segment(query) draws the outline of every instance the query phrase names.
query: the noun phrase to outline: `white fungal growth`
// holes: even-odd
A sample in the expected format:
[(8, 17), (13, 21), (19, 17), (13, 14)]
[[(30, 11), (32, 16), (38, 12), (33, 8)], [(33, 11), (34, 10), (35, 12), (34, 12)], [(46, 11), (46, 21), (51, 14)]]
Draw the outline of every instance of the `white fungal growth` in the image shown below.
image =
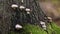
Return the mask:
[(48, 19), (52, 20), (51, 16), (50, 18), (49, 16)]
[(27, 14), (30, 14), (30, 12), (27, 12)]
[(50, 17), (46, 17), (48, 18), (50, 22), (52, 22), (52, 18)]
[(23, 27), (21, 25), (17, 24), (15, 26), (16, 29), (21, 29)]
[(14, 8), (18, 7), (18, 5), (16, 4), (12, 4), (11, 7)]
[(45, 22), (41, 21), (40, 22), (41, 25), (45, 24)]
[(23, 6), (18, 7), (21, 9), (25, 9), (25, 7)]
[(40, 24), (41, 24), (43, 29), (46, 30), (46, 29), (47, 25), (46, 27), (45, 22), (41, 21), (40, 20)]
[(29, 12), (30, 11), (32, 11), (28, 8), (24, 9)]

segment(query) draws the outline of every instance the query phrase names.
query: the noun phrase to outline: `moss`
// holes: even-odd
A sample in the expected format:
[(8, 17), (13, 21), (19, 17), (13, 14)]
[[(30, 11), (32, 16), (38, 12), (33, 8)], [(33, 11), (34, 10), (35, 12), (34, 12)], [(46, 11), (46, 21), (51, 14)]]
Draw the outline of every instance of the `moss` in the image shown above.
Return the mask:
[[(45, 31), (37, 25), (36, 27), (36, 25), (26, 24), (25, 24), (23, 28), (23, 31), (21, 32), (11, 32), (11, 34), (47, 34), (47, 32)], [(52, 29), (50, 24), (47, 30), (48, 32), (48, 34), (60, 34), (60, 29), (56, 24), (52, 23)]]

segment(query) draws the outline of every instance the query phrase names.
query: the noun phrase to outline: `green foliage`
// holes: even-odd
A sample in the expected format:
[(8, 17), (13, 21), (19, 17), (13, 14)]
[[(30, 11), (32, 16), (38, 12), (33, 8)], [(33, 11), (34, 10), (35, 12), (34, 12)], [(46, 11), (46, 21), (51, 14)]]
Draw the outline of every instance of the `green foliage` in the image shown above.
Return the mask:
[[(11, 32), (11, 34), (19, 34), (19, 33), (22, 34), (32, 34), (30, 33), (35, 34), (47, 34), (47, 32), (42, 29), (42, 28), (37, 25), (36, 27), (36, 25), (26, 24), (25, 24), (23, 28), (23, 31), (21, 32), (17, 33), (19, 32)], [(56, 24), (52, 23), (51, 25), (49, 25), (48, 30), (47, 28), (48, 34), (60, 34), (60, 29)], [(52, 28), (51, 26), (52, 25)]]
[(52, 23), (53, 29), (54, 30), (56, 34), (60, 34), (60, 26), (59, 28), (56, 24)]

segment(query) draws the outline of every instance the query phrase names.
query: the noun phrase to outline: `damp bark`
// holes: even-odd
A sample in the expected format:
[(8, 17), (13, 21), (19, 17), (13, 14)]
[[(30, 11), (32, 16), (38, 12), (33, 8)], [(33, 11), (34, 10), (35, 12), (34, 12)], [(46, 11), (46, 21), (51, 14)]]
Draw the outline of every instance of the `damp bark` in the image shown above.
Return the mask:
[[(13, 30), (13, 26), (18, 23), (23, 25), (25, 23), (36, 24), (41, 25), (39, 24), (40, 22), (41, 21), (47, 22), (48, 21), (46, 17), (47, 17), (42, 10), (39, 5), (39, 1), (37, 0), (24, 0), (23, 4), (22, 2), (21, 4), (21, 0), (0, 0), (0, 33), (3, 34), (8, 34), (9, 33), (12, 28)], [(31, 9), (31, 13), (28, 15), (25, 10), (20, 11), (22, 10), (18, 9), (17, 9), (14, 11), (11, 7), (11, 5), (14, 4), (14, 3), (18, 5), (19, 6), (23, 5), (24, 6), (27, 8), (30, 8)], [(17, 11), (16, 12), (16, 10), (17, 10)], [(16, 20), (16, 18), (17, 18), (17, 19)]]

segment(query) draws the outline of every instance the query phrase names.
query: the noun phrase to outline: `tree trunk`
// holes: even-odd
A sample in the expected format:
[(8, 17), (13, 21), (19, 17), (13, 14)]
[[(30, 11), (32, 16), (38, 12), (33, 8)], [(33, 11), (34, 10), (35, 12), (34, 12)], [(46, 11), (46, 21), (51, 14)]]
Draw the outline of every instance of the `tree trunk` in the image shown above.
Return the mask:
[[(46, 23), (47, 26), (47, 23), (48, 23), (48, 19), (47, 19), (47, 16), (44, 13), (40, 7), (39, 5), (39, 1), (38, 0), (24, 0), (24, 3), (21, 3), (21, 0), (2, 0), (0, 1), (0, 6), (1, 8), (0, 8), (0, 18), (1, 19), (0, 22), (1, 23), (0, 26), (1, 28), (0, 28), (1, 34), (12, 34), (14, 32), (16, 33), (17, 32), (17, 34), (23, 33), (22, 34), (32, 34), (31, 31), (30, 31), (31, 29), (29, 30), (29, 28), (32, 28), (33, 31), (34, 31), (34, 28), (33, 27), (35, 27), (35, 25), (39, 25), (40, 26), (40, 21), (44, 21)], [(21, 6), (21, 5), (25, 6), (27, 8), (31, 9), (31, 11), (30, 14), (27, 14), (25, 10), (20, 10), (19, 7), (17, 9), (14, 10), (14, 9), (11, 8), (11, 6), (12, 4), (17, 4), (18, 6)], [(19, 31), (16, 31), (14, 27), (16, 24), (19, 24), (23, 26), (23, 28), (20, 30)], [(39, 31), (37, 30), (39, 32), (41, 33), (40, 28), (37, 27), (37, 28), (35, 28), (36, 29), (38, 28), (39, 29)], [(29, 24), (31, 24), (34, 25), (33, 27), (30, 25)], [(38, 34), (34, 32), (34, 34)], [(12, 32), (12, 33), (9, 32)], [(24, 28), (25, 27), (25, 29)], [(27, 29), (25, 30), (25, 29)], [(27, 31), (26, 30), (27, 30)]]

